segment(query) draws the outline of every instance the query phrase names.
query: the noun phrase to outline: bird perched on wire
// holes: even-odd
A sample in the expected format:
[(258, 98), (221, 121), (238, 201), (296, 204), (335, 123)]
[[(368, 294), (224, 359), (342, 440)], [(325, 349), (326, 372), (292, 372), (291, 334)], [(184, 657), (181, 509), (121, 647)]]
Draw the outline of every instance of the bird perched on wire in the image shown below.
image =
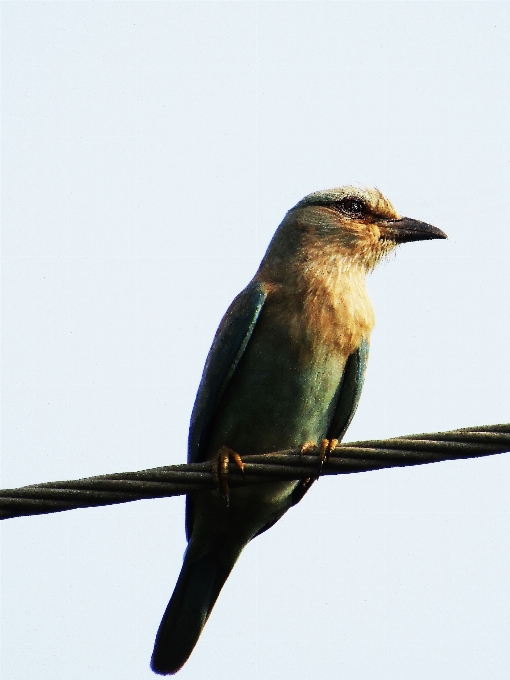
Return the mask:
[(161, 675), (176, 673), (190, 656), (224, 583), (245, 545), (272, 525), (305, 494), (312, 480), (272, 482), (228, 489), (227, 471), (230, 458), (242, 469), (242, 456), (319, 444), (320, 463), (344, 435), (356, 410), (362, 389), (374, 314), (365, 286), (365, 276), (387, 254), (402, 242), (447, 238), (442, 231), (426, 223), (400, 216), (379, 190), (348, 186), (309, 194), (287, 213), (274, 236), (254, 278), (232, 303), (221, 322), (208, 355), (191, 418), (188, 454), (188, 463), (214, 460), (219, 490), (191, 493), (187, 496), (186, 529), (189, 542), (180, 576), (159, 627), (151, 662), (152, 670)]

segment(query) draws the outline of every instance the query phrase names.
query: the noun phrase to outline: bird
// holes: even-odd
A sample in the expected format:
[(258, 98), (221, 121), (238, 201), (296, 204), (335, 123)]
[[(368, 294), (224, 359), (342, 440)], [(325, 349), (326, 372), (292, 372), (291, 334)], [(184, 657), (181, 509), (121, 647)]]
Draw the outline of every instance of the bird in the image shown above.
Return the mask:
[(400, 243), (448, 238), (443, 231), (427, 223), (401, 216), (377, 188), (345, 186), (308, 194), (288, 211), (275, 233), (252, 281), (233, 301), (221, 321), (208, 355), (191, 416), (188, 445), (188, 463), (213, 460), (217, 473), (218, 489), (188, 493), (186, 501), (186, 531), (188, 543), (178, 581), (159, 626), (150, 665), (155, 674), (171, 675), (177, 672), (190, 656), (224, 584), (247, 542), (274, 525), (288, 509), (300, 501), (315, 480), (277, 481), (229, 488), (225, 473), (230, 459), (242, 468), (242, 456), (317, 445), (321, 450), (321, 461), (343, 437), (358, 406), (368, 358), (370, 334), (376, 321), (365, 283), (366, 275)]

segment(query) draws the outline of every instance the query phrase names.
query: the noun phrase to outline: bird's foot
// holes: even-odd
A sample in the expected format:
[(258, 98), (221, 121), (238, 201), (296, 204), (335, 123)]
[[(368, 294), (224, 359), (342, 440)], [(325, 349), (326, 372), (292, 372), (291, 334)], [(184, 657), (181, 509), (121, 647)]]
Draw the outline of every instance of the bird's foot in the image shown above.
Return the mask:
[(227, 507), (229, 506), (229, 488), (228, 483), (229, 463), (231, 459), (234, 462), (242, 473), (244, 479), (244, 464), (239, 454), (226, 446), (222, 446), (218, 451), (212, 462), (212, 469), (213, 479), (218, 489), (225, 500)]
[(338, 439), (333, 438), (332, 440), (324, 439), (322, 440), (319, 447), (319, 458), (320, 462), (317, 477), (319, 477), (322, 471), (324, 463), (326, 462), (331, 452), (334, 451), (338, 443)]
[(318, 448), (319, 462), (319, 466), (317, 478), (320, 476), (324, 464), (327, 460), (330, 453), (335, 450), (338, 443), (338, 439), (323, 439), (318, 446), (315, 442), (309, 441), (304, 443), (299, 451), (301, 456), (313, 449)]
[(300, 453), (300, 457), (304, 455), (310, 451), (311, 450), (316, 448), (317, 446), (316, 442), (312, 441), (307, 441), (301, 446)]

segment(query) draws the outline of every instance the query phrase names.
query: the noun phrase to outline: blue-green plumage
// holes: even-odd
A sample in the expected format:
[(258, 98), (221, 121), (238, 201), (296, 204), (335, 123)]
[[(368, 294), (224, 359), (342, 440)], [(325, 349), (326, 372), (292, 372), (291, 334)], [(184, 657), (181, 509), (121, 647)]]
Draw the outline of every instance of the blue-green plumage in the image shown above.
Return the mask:
[[(393, 230), (399, 219), (388, 202), (382, 203), (379, 193), (362, 192), (349, 187), (317, 195), (316, 204), (304, 201), (288, 214), (276, 233), (253, 281), (233, 302), (222, 321), (209, 352), (192, 415), (189, 439), (188, 462), (211, 460), (224, 445), (242, 455), (294, 448), (312, 440), (342, 439), (356, 410), (362, 389), (373, 317), (364, 285), (366, 271), (397, 241), (383, 238), (381, 222), (390, 223)], [(179, 580), (158, 630), (152, 661), (154, 672), (172, 675), (183, 665), (193, 649), (221, 589), (243, 548), (250, 540), (276, 522), (305, 493), (299, 481), (265, 483), (231, 489), (228, 508), (219, 491), (190, 493), (187, 498), (186, 527), (189, 542)], [(356, 202), (364, 207), (363, 215), (349, 210)]]

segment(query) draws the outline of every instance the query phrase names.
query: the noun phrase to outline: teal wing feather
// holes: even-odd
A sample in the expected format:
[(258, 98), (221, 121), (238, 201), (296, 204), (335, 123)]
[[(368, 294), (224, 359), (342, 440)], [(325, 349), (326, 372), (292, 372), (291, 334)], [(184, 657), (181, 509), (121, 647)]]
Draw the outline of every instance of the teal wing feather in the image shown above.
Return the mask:
[[(368, 358), (369, 350), (369, 343), (364, 339), (357, 350), (348, 357), (338, 390), (337, 403), (328, 429), (327, 438), (342, 440), (351, 422), (357, 408), (361, 395)], [(291, 501), (293, 506), (298, 503), (309, 489), (314, 480), (308, 479), (302, 481), (293, 492)], [(267, 525), (260, 533), (268, 529), (272, 525)]]
[[(258, 281), (252, 281), (233, 301), (221, 322), (208, 355), (192, 413), (188, 441), (188, 463), (200, 462), (204, 461), (204, 452), (208, 430), (226, 388), (247, 346), (256, 324), (268, 293)], [(193, 524), (193, 501), (188, 495), (186, 507), (186, 532), (189, 539)]]
[(188, 463), (200, 462), (204, 460), (202, 446), (205, 433), (219, 405), (222, 396), (249, 342), (267, 295), (262, 286), (257, 280), (249, 284), (233, 301), (222, 320), (217, 331), (207, 358), (191, 417), (188, 445)]
[[(152, 669), (157, 673), (163, 675), (173, 674), (183, 665), (191, 653), (220, 591), (235, 561), (236, 556), (227, 564), (212, 550), (196, 560), (191, 560), (186, 555), (176, 587), (165, 612), (157, 634), (151, 664)], [(260, 283), (256, 281), (251, 283), (235, 298), (221, 322), (208, 355), (192, 414), (188, 444), (188, 462), (192, 463), (204, 460), (208, 432), (224, 392), (249, 342), (266, 298), (266, 293)], [(192, 497), (188, 494), (186, 512), (186, 533), (190, 538), (194, 517), (194, 505)]]
[[(328, 428), (327, 438), (342, 441), (358, 407), (365, 378), (365, 373), (367, 366), (369, 345), (367, 340), (362, 340), (361, 344), (356, 351), (351, 354), (347, 360), (339, 387), (336, 406)], [(313, 483), (313, 479), (306, 479), (297, 486), (292, 495), (292, 505), (296, 505), (310, 488)], [(260, 533), (268, 528), (272, 525), (267, 525)]]
[(342, 440), (350, 424), (355, 413), (361, 396), (368, 359), (369, 349), (369, 343), (365, 340), (363, 340), (357, 350), (350, 355), (346, 363), (339, 389), (337, 404), (332, 418), (327, 436), (328, 439), (335, 439)]

